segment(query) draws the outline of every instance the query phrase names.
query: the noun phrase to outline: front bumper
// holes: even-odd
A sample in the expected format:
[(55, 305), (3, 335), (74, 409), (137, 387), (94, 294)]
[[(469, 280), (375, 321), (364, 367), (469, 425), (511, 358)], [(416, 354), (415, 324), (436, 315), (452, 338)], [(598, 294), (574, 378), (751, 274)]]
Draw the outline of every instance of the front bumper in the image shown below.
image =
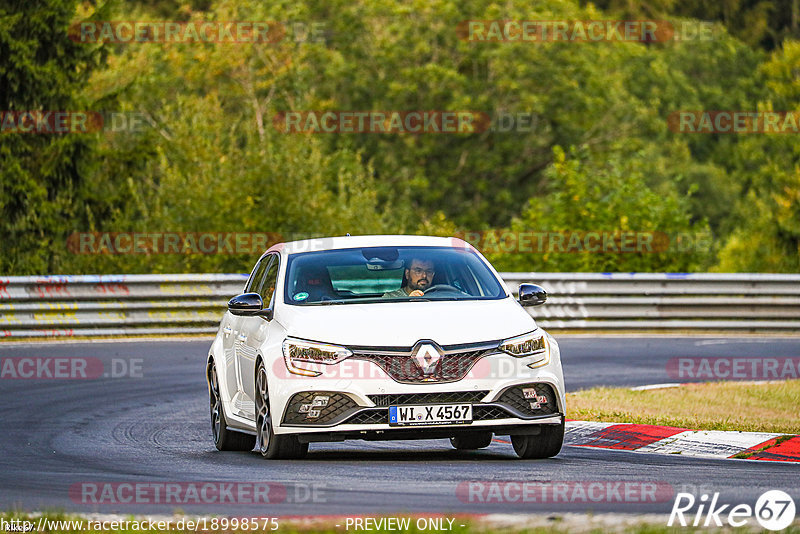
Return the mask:
[[(285, 433), (301, 434), (301, 441), (337, 441), (347, 439), (410, 439), (448, 437), (464, 432), (473, 432), (479, 429), (501, 435), (537, 433), (540, 424), (563, 424), (563, 405), (557, 385), (543, 381), (530, 382), (526, 381), (499, 388), (495, 391), (475, 389), (459, 390), (454, 383), (448, 391), (435, 391), (369, 394), (364, 401), (351, 392), (319, 390), (298, 392), (291, 396), (281, 415), (280, 428)], [(472, 404), (472, 421), (464, 423), (437, 423), (413, 425), (393, 425), (389, 423), (389, 406), (450, 405)]]
[[(499, 435), (537, 433), (543, 424), (562, 424), (565, 411), (564, 385), (558, 346), (553, 341), (550, 358), (543, 366), (533, 368), (527, 367), (532, 359), (516, 358), (500, 353), (483, 355), (463, 378), (446, 382), (417, 384), (401, 383), (374, 362), (361, 362), (354, 372), (346, 374), (341, 364), (330, 366), (331, 375), (289, 378), (277, 381), (271, 391), (274, 429), (277, 434), (294, 434), (304, 441), (324, 441), (346, 439), (403, 439), (450, 437), (462, 432), (491, 431)], [(472, 422), (421, 425), (417, 426), (398, 426), (389, 424), (389, 405), (472, 404)], [(537, 397), (545, 397), (536, 406)]]
[[(388, 408), (392, 406), (472, 404), (472, 423), (514, 419), (530, 421), (558, 415), (557, 397), (552, 385), (544, 383), (529, 383), (507, 387), (494, 397), (484, 390), (440, 392), (383, 394), (369, 395), (372, 406), (360, 406), (348, 393), (331, 391), (312, 391), (296, 393), (291, 398), (285, 409), (281, 425), (313, 428), (328, 428), (340, 425), (366, 425), (383, 424), (390, 425)], [(423, 426), (437, 426), (444, 423), (432, 424)]]

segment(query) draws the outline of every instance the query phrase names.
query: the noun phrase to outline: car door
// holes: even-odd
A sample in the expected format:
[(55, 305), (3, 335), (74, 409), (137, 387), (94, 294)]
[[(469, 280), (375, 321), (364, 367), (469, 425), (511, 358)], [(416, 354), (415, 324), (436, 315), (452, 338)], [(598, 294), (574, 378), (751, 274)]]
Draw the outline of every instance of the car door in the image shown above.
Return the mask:
[[(225, 319), (225, 323), (223, 327), (223, 347), (225, 351), (226, 368), (231, 371), (228, 376), (228, 387), (231, 394), (231, 409), (234, 414), (243, 417), (251, 410), (248, 404), (249, 400), (245, 394), (242, 379), (242, 375), (240, 367), (242, 346), (246, 336), (242, 331), (246, 325), (246, 321), (253, 318), (238, 316), (227, 313)], [(271, 258), (265, 255), (256, 264), (244, 289), (244, 293), (256, 292), (264, 280)]]
[[(267, 338), (269, 327), (269, 322), (265, 317), (257, 316), (255, 317), (242, 317), (239, 332), (237, 336), (237, 349), (236, 353), (238, 381), (242, 388), (241, 393), (240, 414), (244, 417), (255, 418), (254, 390), (255, 372), (255, 362), (259, 348)], [(251, 290), (261, 295), (265, 308), (274, 305), (273, 301), (276, 287), (280, 263), (278, 254), (273, 253), (263, 257), (264, 269), (259, 279)]]
[[(223, 365), (218, 369), (220, 381), (225, 383), (225, 387), (231, 402), (231, 410), (235, 405), (235, 401), (241, 390), (240, 375), (237, 368), (238, 363), (236, 357), (236, 341), (241, 325), (242, 318), (227, 311), (223, 317), (221, 326), (223, 336), (222, 340), (223, 350)], [(259, 259), (254, 268), (242, 292), (250, 292), (256, 280), (261, 280), (266, 269), (266, 263)]]

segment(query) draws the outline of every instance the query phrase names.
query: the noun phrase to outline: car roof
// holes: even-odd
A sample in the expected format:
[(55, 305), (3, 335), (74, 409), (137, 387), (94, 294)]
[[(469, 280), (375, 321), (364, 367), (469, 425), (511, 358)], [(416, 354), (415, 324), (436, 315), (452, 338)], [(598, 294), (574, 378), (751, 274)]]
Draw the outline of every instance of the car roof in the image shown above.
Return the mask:
[(407, 246), (434, 247), (453, 247), (467, 249), (472, 249), (471, 245), (459, 238), (453, 237), (440, 237), (409, 235), (364, 235), (360, 236), (343, 236), (308, 239), (277, 244), (271, 247), (268, 252), (279, 251), (283, 254), (291, 254), (303, 252), (368, 247), (387, 247), (391, 246), (398, 247)]

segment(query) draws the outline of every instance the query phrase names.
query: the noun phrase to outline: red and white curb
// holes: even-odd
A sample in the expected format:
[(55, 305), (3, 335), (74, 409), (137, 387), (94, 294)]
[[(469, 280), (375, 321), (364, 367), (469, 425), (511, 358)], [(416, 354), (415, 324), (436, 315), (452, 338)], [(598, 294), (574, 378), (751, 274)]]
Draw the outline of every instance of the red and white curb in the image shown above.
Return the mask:
[(565, 445), (668, 454), (679, 454), (684, 456), (714, 458), (731, 458), (741, 453), (753, 453), (745, 459), (754, 460), (800, 462), (800, 436), (793, 435), (785, 440), (786, 434), (755, 432), (717, 431), (702, 431), (671, 427), (625, 423), (611, 423), (580, 421), (566, 421)]

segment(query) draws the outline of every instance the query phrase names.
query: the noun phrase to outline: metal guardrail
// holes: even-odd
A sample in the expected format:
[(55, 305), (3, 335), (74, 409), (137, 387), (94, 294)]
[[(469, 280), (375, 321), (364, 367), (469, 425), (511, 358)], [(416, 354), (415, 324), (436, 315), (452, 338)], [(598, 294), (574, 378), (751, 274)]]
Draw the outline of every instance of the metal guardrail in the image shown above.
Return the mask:
[(516, 291), (520, 283), (534, 281), (546, 289), (549, 295), (546, 305), (528, 310), (541, 326), (552, 329), (703, 330), (741, 330), (745, 331), (776, 330), (800, 332), (800, 275), (788, 274), (586, 273), (501, 273), (511, 291)]
[[(800, 331), (800, 275), (762, 274), (565, 273), (501, 273), (510, 289), (516, 292), (520, 283), (531, 282), (541, 284), (550, 294), (544, 306), (528, 309), (540, 325), (548, 329), (605, 330), (685, 330)], [(189, 334), (215, 332), (228, 299), (241, 291), (247, 278), (245, 274), (189, 274), (185, 275), (133, 275), (10, 277), (0, 278), (0, 337), (18, 337)]]
[(241, 292), (247, 278), (246, 274), (190, 274), (186, 275), (121, 275), (17, 277), (0, 278), (0, 337), (90, 336), (146, 334), (150, 335), (210, 333), (215, 332), (228, 299)]

